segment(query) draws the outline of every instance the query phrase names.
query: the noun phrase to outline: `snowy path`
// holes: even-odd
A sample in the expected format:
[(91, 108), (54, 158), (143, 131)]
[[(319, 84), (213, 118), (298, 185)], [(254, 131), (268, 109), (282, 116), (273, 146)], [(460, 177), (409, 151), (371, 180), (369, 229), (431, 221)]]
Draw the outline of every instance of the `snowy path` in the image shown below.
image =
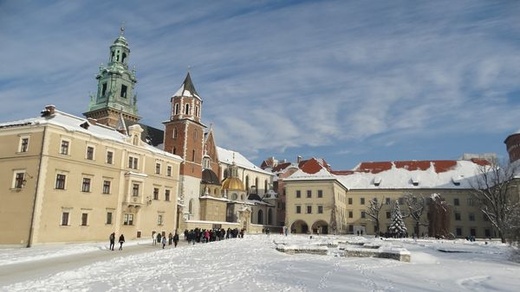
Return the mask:
[[(508, 248), (500, 246), (467, 245), (453, 242), (448, 245), (438, 241), (410, 242), (392, 242), (397, 245), (402, 245), (412, 253), (412, 261), (408, 263), (388, 259), (366, 258), (347, 258), (304, 254), (292, 255), (281, 253), (274, 249), (273, 239), (290, 241), (301, 245), (310, 243), (308, 237), (292, 236), (286, 238), (276, 235), (270, 237), (259, 235), (207, 244), (188, 245), (175, 249), (157, 250), (99, 261), (74, 268), (70, 266), (51, 277), (36, 278), (0, 288), (0, 291), (148, 291), (156, 290), (171, 291), (376, 291), (515, 291), (520, 285), (520, 265), (506, 261)], [(442, 248), (453, 252), (440, 252)]]

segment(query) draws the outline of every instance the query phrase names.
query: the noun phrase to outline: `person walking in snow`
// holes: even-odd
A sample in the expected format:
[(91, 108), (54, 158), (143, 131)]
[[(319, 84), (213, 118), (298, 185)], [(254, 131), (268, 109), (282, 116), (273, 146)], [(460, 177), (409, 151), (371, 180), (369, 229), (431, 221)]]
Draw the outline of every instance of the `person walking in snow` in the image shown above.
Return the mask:
[(176, 231), (174, 237), (173, 235), (173, 239), (174, 247), (178, 246), (177, 245), (179, 240), (179, 236), (177, 232)]
[(113, 251), (114, 250), (115, 240), (115, 234), (114, 232), (110, 234), (109, 239), (109, 249)]
[(166, 236), (163, 236), (162, 239), (162, 248), (164, 249), (167, 242), (167, 240)]
[(161, 237), (162, 237), (160, 232), (157, 232), (157, 237), (156, 235), (157, 243), (161, 244), (159, 243), (163, 242), (161, 241)]
[(123, 248), (123, 244), (125, 241), (124, 235), (122, 233), (119, 238), (119, 243), (120, 245), (119, 250), (122, 250)]

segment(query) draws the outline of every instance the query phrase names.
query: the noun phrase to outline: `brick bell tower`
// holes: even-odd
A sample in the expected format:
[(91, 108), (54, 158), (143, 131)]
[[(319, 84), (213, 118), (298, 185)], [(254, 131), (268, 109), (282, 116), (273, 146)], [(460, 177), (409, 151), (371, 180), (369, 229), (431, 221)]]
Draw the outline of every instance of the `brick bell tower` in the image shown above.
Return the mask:
[(188, 176), (196, 178), (202, 178), (202, 161), (204, 150), (204, 129), (207, 127), (201, 123), (201, 119), (202, 99), (198, 94), (192, 82), (189, 72), (184, 81), (179, 89), (171, 98), (171, 111), (169, 121), (163, 122), (165, 126), (164, 139), (164, 150), (182, 157), (184, 161), (180, 167), (180, 176)]

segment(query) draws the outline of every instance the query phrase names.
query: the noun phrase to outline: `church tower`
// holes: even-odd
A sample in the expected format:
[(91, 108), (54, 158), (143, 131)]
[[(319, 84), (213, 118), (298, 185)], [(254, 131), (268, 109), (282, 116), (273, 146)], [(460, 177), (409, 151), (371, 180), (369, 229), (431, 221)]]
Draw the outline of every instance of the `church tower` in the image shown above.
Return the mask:
[(203, 169), (204, 133), (205, 126), (201, 121), (201, 114), (202, 100), (195, 89), (189, 73), (180, 87), (170, 100), (171, 107), (169, 120), (164, 122), (164, 151), (179, 155), (183, 160), (179, 168), (180, 176), (178, 198), (181, 207), (177, 210), (184, 220), (180, 220), (179, 228), (182, 229), (186, 228), (187, 220), (200, 220), (202, 212), (199, 199), (201, 195), (201, 185)]
[(177, 92), (172, 96), (170, 101), (171, 105), (170, 119), (164, 123), (165, 127), (164, 138), (164, 150), (182, 157), (184, 161), (181, 165), (180, 170), (181, 175), (202, 179), (202, 171), (203, 167), (202, 162), (204, 147), (204, 130), (206, 127), (201, 121), (202, 100), (195, 89), (189, 73), (188, 73), (183, 83)]
[(83, 114), (87, 117), (96, 119), (98, 123), (107, 125), (113, 127), (117, 127), (121, 117), (132, 124), (137, 122), (141, 119), (137, 114), (137, 98), (134, 92), (134, 87), (137, 82), (135, 70), (128, 70), (128, 61), (130, 53), (130, 49), (127, 41), (123, 35), (125, 29), (121, 27), (121, 31), (119, 36), (110, 47), (110, 51), (109, 60), (107, 66), (101, 65), (98, 73), (96, 77), (98, 81), (98, 87), (96, 96), (91, 96), (91, 99), (88, 111)]

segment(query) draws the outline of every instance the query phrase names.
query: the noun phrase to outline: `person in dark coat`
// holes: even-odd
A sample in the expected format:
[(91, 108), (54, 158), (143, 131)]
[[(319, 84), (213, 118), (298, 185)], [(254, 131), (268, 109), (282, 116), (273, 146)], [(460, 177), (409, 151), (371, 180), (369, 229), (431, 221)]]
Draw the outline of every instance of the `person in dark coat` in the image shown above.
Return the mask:
[(115, 234), (114, 232), (110, 234), (109, 238), (110, 246), (109, 244), (109, 249), (113, 251), (114, 250), (115, 240)]
[(177, 231), (173, 237), (174, 248), (175, 247), (176, 247), (178, 243), (179, 239), (179, 235), (177, 233)]
[(125, 241), (124, 235), (122, 233), (119, 238), (119, 243), (120, 245), (119, 250), (122, 250), (123, 248), (123, 244)]

